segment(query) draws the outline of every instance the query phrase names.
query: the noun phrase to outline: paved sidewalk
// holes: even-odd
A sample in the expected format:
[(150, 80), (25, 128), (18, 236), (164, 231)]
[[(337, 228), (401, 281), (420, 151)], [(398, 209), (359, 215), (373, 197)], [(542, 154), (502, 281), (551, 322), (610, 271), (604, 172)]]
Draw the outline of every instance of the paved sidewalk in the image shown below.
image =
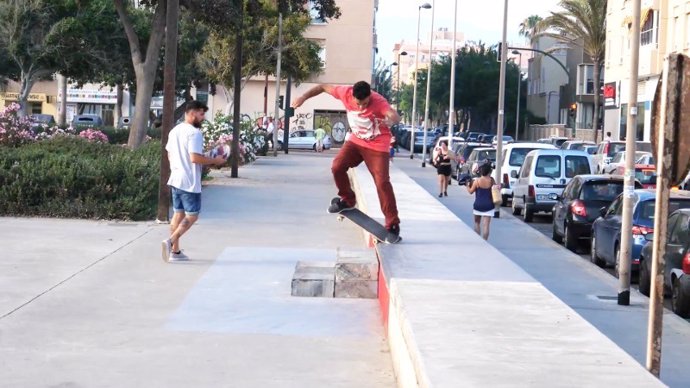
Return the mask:
[[(583, 259), (524, 223), (521, 218), (514, 218), (505, 207), (500, 219), (492, 219), (489, 243), (534, 278), (596, 328), (644, 366), (646, 353), (648, 306), (648, 299), (637, 292), (636, 284), (631, 288), (631, 306), (618, 306), (616, 300), (618, 281), (604, 270)], [(690, 324), (666, 309), (664, 315), (661, 381), (671, 387), (686, 387), (690, 385), (690, 370), (687, 366), (687, 357), (690, 346)], [(467, 193), (466, 188), (455, 183), (448, 189), (448, 196), (437, 200), (469, 226), (473, 225), (472, 206), (474, 198)], [(410, 160), (406, 154), (396, 159), (395, 164), (433, 196), (438, 190), (437, 176), (434, 167), (421, 168), (421, 159)]]
[(290, 297), (290, 281), (296, 260), (335, 260), (336, 248), (363, 249), (360, 230), (348, 222), (339, 223), (324, 211), (335, 191), (330, 174), (330, 155), (295, 153), (274, 158), (263, 158), (252, 165), (240, 169), (240, 179), (227, 179), (224, 172), (205, 188), (200, 220), (182, 240), (182, 247), (193, 261), (167, 264), (161, 260), (160, 242), (167, 234), (168, 226), (143, 223), (4, 218), (0, 220), (0, 242), (3, 247), (0, 269), (0, 386), (15, 387), (389, 387), (396, 385), (377, 301)]

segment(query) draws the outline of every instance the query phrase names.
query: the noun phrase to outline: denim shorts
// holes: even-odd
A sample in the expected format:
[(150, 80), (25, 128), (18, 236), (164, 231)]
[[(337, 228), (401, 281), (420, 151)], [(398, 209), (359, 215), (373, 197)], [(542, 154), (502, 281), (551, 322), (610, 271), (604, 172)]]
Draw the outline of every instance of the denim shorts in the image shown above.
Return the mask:
[(188, 215), (198, 215), (200, 211), (201, 207), (201, 193), (194, 193), (181, 190), (171, 186), (172, 198), (172, 204), (174, 212), (183, 212)]

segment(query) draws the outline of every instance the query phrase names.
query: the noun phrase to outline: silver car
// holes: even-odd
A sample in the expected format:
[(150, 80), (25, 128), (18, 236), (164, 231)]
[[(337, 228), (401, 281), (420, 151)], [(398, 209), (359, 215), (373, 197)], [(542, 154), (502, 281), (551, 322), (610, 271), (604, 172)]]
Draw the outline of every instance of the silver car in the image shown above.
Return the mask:
[[(316, 139), (314, 130), (298, 130), (291, 133), (288, 142), (288, 149), (301, 149), (316, 150)], [(326, 150), (331, 148), (331, 140), (330, 135), (326, 134), (323, 140), (323, 146)], [(283, 150), (283, 145), (282, 141), (278, 141), (278, 148)]]

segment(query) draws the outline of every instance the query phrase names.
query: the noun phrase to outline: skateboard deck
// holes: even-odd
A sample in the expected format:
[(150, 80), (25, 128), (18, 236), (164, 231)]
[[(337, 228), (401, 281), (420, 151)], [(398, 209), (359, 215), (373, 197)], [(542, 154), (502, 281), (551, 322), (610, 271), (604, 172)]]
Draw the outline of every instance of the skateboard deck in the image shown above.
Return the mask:
[(358, 209), (345, 210), (337, 213), (339, 222), (346, 218), (372, 234), (379, 242), (386, 242), (386, 238), (389, 234), (385, 227)]

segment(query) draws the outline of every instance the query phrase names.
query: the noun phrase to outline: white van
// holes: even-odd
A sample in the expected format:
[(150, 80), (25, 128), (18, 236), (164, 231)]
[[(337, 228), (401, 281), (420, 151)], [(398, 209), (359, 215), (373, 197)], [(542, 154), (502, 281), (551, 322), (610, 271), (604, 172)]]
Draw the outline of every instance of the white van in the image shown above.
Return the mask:
[(513, 171), (517, 172), (521, 167), (526, 156), (531, 151), (537, 149), (557, 149), (551, 144), (535, 143), (537, 142), (526, 143), (513, 143), (504, 145), (502, 149), (501, 168), (502, 177), (495, 177), (496, 181), (501, 183), (502, 206), (507, 206), (507, 201), (514, 196), (512, 187), (515, 183), (516, 179), (510, 177)]
[(592, 174), (595, 169), (591, 155), (579, 150), (559, 150), (539, 149), (528, 153), (519, 172), (512, 173), (513, 177), (517, 179), (513, 187), (513, 196), (512, 207), (514, 215), (519, 215), (524, 211), (524, 222), (531, 222), (535, 212), (551, 213), (556, 200), (548, 198), (553, 194), (561, 195), (563, 190), (573, 177), (577, 175)]

